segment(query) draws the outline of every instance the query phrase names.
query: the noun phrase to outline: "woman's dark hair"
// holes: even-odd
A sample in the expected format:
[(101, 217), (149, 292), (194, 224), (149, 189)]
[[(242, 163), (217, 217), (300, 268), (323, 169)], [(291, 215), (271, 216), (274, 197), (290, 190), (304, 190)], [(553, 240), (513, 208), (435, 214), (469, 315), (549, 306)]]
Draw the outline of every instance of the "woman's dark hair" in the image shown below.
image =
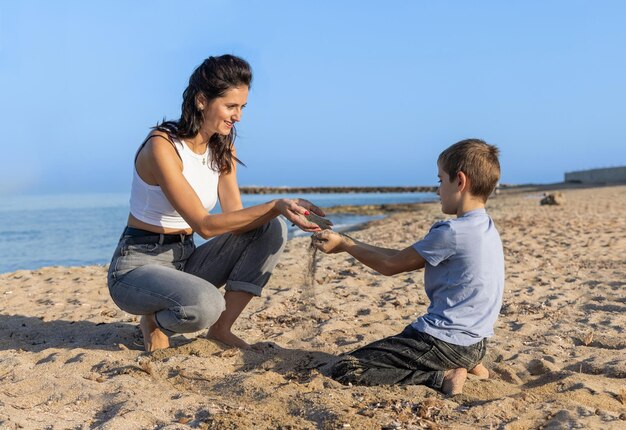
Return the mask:
[[(153, 128), (176, 138), (182, 139), (196, 136), (199, 131), (203, 121), (202, 112), (198, 109), (197, 102), (199, 94), (204, 97), (206, 104), (210, 104), (215, 99), (224, 96), (227, 91), (235, 87), (244, 86), (250, 87), (252, 79), (252, 72), (249, 64), (244, 60), (238, 57), (230, 55), (224, 55), (216, 57), (208, 57), (190, 76), (188, 87), (184, 90), (181, 116), (178, 121), (164, 121)], [(211, 168), (222, 173), (230, 173), (233, 160), (243, 165), (243, 163), (233, 155), (233, 147), (236, 136), (236, 131), (234, 126), (228, 136), (216, 133), (211, 136), (208, 143), (211, 156)]]

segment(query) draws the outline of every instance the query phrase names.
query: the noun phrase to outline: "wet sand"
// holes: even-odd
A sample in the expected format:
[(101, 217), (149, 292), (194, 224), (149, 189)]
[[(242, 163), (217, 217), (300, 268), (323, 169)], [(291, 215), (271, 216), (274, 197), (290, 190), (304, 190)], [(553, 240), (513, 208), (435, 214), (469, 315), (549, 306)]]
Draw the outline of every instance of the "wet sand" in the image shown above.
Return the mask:
[[(200, 428), (231, 429), (341, 429), (502, 428), (506, 429), (567, 428), (626, 429), (626, 186), (609, 187), (560, 189), (567, 202), (562, 206), (540, 206), (541, 189), (508, 189), (487, 204), (504, 241), (507, 272), (504, 305), (484, 363), (492, 372), (492, 378), (485, 381), (470, 377), (461, 396), (447, 397), (424, 386), (345, 387), (324, 375), (337, 355), (399, 331), (428, 308), (421, 271), (383, 278), (345, 254), (326, 256), (318, 252), (315, 282), (306, 287), (309, 239), (292, 239), (262, 298), (255, 299), (235, 325), (236, 332), (249, 342), (268, 342), (261, 351), (238, 351), (193, 335), (172, 338), (172, 349), (144, 354), (136, 318), (117, 309), (107, 294), (105, 267), (54, 267), (0, 274), (0, 429), (127, 429), (144, 428), (175, 429)], [(433, 222), (443, 218), (438, 204), (423, 204), (407, 212), (402, 210), (349, 235), (379, 245), (405, 247), (423, 236)]]

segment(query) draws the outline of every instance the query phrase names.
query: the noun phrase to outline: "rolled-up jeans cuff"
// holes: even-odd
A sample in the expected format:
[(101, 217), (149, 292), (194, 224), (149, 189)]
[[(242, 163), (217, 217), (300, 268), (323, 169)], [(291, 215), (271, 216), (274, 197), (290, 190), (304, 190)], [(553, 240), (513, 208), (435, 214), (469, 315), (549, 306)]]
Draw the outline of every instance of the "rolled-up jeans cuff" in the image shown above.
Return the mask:
[(428, 385), (432, 388), (436, 389), (441, 390), (443, 383), (445, 372), (444, 370), (439, 370), (441, 371), (436, 371), (432, 379)]
[(230, 280), (226, 282), (225, 291), (236, 291), (245, 292), (253, 295), (258, 297), (261, 296), (262, 291), (263, 287), (250, 283), (242, 281), (234, 281)]

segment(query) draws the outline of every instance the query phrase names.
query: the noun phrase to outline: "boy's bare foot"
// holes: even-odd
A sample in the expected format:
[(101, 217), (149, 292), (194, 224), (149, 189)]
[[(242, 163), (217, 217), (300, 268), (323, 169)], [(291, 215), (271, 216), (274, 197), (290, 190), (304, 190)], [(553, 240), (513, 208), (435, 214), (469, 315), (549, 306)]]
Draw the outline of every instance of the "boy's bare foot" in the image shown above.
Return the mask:
[(209, 339), (216, 340), (225, 344), (231, 346), (242, 349), (250, 349), (253, 347), (242, 339), (235, 335), (228, 329), (224, 329), (220, 328), (216, 323), (209, 330), (206, 337)]
[(463, 386), (467, 377), (467, 370), (463, 368), (459, 368), (455, 369), (452, 369), (445, 372), (441, 391), (445, 394), (450, 395), (462, 394)]
[(489, 377), (489, 370), (481, 363), (480, 363), (470, 370), (469, 369), (469, 373), (475, 375), (480, 379), (488, 379)]
[(140, 327), (143, 337), (145, 350), (148, 352), (152, 352), (159, 349), (164, 349), (169, 347), (169, 337), (163, 333), (157, 325), (153, 314), (148, 315), (143, 315), (140, 320)]

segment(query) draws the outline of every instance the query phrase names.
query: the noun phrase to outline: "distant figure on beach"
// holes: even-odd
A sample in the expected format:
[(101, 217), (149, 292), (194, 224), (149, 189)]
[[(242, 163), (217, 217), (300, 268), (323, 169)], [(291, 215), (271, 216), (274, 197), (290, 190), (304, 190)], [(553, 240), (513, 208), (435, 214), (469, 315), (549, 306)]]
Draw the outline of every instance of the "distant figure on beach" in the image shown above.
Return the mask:
[(504, 284), (504, 259), (501, 241), (493, 221), (485, 210), (486, 201), (493, 191), (500, 176), (498, 149), (478, 139), (469, 139), (458, 142), (442, 152), (438, 159), (439, 194), (444, 214), (456, 215), (455, 219), (435, 223), (425, 237), (403, 250), (381, 248), (357, 241), (328, 230), (316, 233), (312, 236), (313, 244), (325, 253), (347, 252), (365, 265), (387, 276), (425, 268), (424, 284), (430, 303), (426, 314), (420, 317), (398, 334), (372, 343), (349, 353), (332, 367), (332, 377), (340, 382), (365, 385), (408, 384), (426, 385), (449, 394), (461, 394), (468, 372), (487, 379), (490, 373), (481, 362), (486, 352), (487, 338), (494, 334), (493, 327), (501, 308)]
[[(282, 215), (308, 233), (319, 231), (319, 227), (303, 218), (311, 211), (323, 216), (323, 212), (309, 201), (298, 199), (280, 199), (243, 209), (236, 174), (236, 163), (240, 163), (235, 150), (235, 124), (241, 120), (252, 78), (250, 66), (245, 60), (231, 55), (207, 58), (193, 73), (183, 94), (182, 112), (179, 120), (164, 122), (154, 127), (135, 155), (128, 221), (112, 258), (108, 274), (108, 286), (112, 299), (123, 311), (141, 316), (140, 324), (146, 352), (169, 347), (169, 335), (199, 331), (210, 327), (207, 337), (235, 347), (250, 348), (249, 344), (231, 332), (231, 327), (252, 298), (260, 295), (280, 257), (287, 238), (286, 224), (276, 216)], [(192, 237), (194, 232), (205, 238), (214, 238), (197, 248)], [(209, 214), (219, 198), (222, 214)], [(217, 289), (224, 285), (224, 296)]]

